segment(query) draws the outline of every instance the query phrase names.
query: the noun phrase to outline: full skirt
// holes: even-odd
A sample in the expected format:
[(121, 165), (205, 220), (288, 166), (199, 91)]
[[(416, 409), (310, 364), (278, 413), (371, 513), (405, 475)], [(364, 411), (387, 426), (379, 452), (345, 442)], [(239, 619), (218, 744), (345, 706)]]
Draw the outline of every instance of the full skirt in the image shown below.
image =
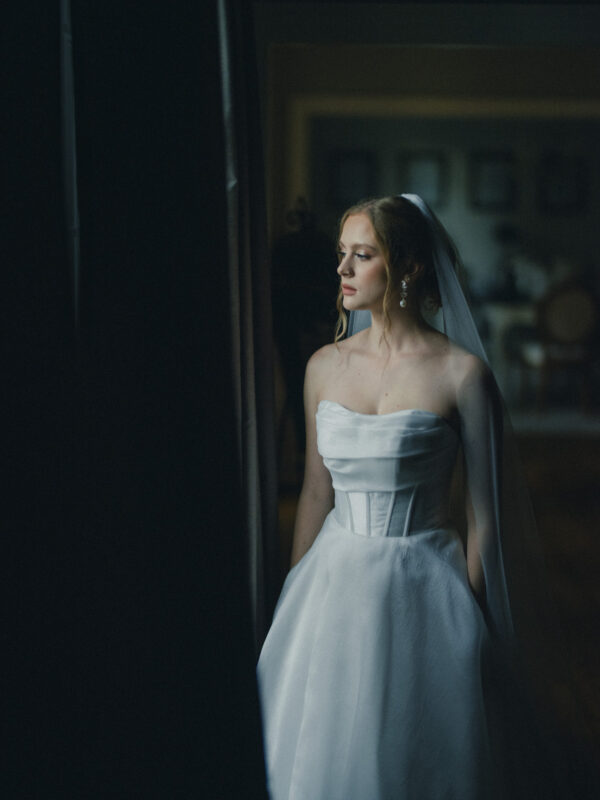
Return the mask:
[(340, 526), (331, 512), (311, 549), (288, 574), (258, 666), (269, 789), (272, 800), (491, 800), (504, 795), (490, 730), (485, 679), (491, 645), (485, 620), (469, 586), (462, 543), (454, 530), (440, 529), (405, 537), (369, 537), (353, 533)]

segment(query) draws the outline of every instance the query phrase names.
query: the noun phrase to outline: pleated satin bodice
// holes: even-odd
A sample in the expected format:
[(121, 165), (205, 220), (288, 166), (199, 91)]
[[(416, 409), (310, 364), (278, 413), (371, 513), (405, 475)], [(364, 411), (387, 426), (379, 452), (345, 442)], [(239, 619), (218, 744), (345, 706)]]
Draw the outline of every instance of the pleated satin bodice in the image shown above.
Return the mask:
[(323, 400), (319, 405), (317, 416), (317, 435), (318, 449), (331, 476), (335, 495), (335, 516), (339, 524), (355, 533), (367, 536), (402, 537), (446, 527), (448, 523), (450, 486), (459, 442), (457, 433), (444, 418), (432, 412), (412, 408), (381, 415), (364, 414), (350, 410), (336, 402)]

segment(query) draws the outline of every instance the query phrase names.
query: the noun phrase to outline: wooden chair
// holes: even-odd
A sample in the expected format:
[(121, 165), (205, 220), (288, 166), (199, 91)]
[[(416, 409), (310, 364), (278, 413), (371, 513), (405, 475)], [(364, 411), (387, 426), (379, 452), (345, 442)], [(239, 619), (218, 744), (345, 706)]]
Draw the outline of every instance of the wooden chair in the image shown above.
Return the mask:
[(540, 411), (546, 407), (548, 391), (553, 375), (558, 372), (567, 372), (578, 375), (580, 406), (583, 411), (590, 411), (592, 404), (592, 364), (594, 359), (593, 344), (597, 333), (600, 316), (598, 301), (590, 289), (576, 279), (568, 279), (552, 287), (539, 302), (536, 311), (537, 337), (532, 341), (524, 341), (520, 348), (520, 359), (522, 366), (537, 373), (536, 407)]

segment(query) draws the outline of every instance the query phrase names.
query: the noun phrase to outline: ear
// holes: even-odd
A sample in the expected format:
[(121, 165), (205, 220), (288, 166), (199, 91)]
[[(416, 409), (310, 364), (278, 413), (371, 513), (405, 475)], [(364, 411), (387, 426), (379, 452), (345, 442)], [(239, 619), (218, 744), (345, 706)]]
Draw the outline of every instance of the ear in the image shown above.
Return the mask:
[(413, 282), (418, 279), (422, 273), (424, 269), (423, 264), (418, 262), (414, 262), (411, 266), (410, 271), (404, 272), (404, 277), (409, 279), (412, 283)]

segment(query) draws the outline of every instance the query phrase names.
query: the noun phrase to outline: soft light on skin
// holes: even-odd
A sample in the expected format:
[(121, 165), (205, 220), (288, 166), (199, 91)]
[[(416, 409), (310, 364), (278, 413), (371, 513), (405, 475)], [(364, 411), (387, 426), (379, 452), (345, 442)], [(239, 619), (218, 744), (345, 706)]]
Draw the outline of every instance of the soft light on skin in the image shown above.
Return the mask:
[(338, 248), (340, 262), (337, 271), (341, 279), (341, 284), (355, 290), (355, 293), (344, 294), (343, 305), (346, 310), (366, 309), (371, 310), (381, 309), (386, 288), (387, 280), (384, 258), (377, 243), (370, 219), (364, 214), (357, 214), (348, 217), (344, 224)]

